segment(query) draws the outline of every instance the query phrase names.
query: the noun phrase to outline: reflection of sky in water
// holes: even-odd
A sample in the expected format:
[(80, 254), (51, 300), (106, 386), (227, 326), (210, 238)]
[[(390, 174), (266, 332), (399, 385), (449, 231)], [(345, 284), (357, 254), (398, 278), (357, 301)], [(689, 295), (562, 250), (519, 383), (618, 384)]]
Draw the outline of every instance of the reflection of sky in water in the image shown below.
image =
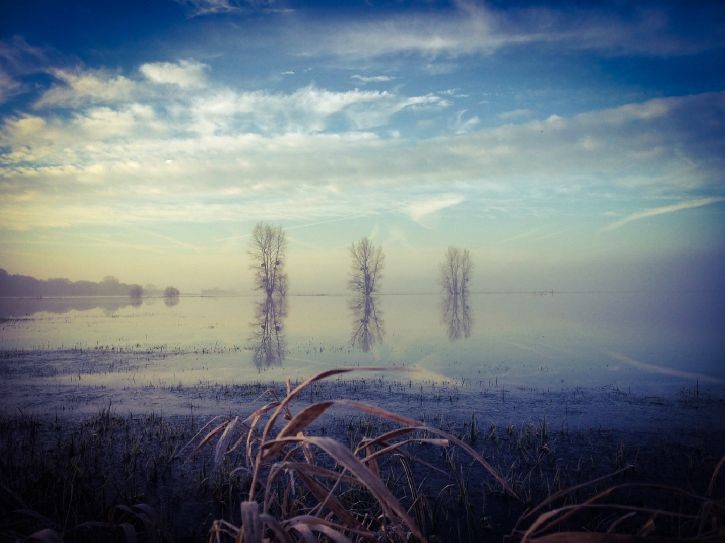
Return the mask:
[[(234, 382), (302, 377), (329, 367), (359, 365), (404, 365), (422, 368), (419, 378), (449, 378), (546, 388), (595, 387), (613, 385), (634, 390), (677, 390), (699, 379), (701, 388), (725, 385), (723, 300), (685, 295), (619, 294), (560, 294), (552, 295), (504, 294), (470, 295), (470, 336), (460, 335), (452, 342), (444, 298), (433, 295), (383, 296), (376, 298), (376, 310), (385, 313), (384, 335), (365, 352), (351, 340), (356, 322), (348, 297), (288, 297), (286, 313), (275, 326), (284, 326), (286, 355), (282, 366), (258, 373), (248, 341), (260, 300), (253, 298), (181, 298), (178, 305), (168, 306), (160, 299), (149, 299), (139, 306), (128, 305), (128, 300), (0, 300), (0, 317), (18, 317), (0, 323), (0, 340), (3, 350), (112, 347), (116, 348), (182, 350), (187, 354), (170, 356), (134, 370), (135, 383), (164, 383)], [(97, 374), (89, 377), (91, 383), (120, 383), (131, 377), (124, 375)]]

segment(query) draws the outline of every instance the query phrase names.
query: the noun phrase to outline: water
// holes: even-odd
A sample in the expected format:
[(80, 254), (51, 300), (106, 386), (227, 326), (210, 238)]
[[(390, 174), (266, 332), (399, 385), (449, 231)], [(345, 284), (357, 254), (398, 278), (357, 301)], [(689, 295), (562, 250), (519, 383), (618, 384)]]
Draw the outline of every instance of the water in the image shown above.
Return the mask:
[[(76, 371), (70, 349), (84, 350), (83, 383), (109, 387), (136, 384), (167, 386), (300, 379), (326, 368), (345, 366), (402, 366), (419, 370), (405, 377), (425, 381), (470, 383), (547, 390), (606, 387), (649, 394), (671, 394), (684, 389), (719, 392), (725, 388), (725, 316), (723, 298), (690, 295), (630, 293), (472, 294), (464, 301), (437, 295), (379, 295), (370, 306), (347, 296), (293, 296), (271, 301), (249, 297), (146, 299), (135, 305), (122, 298), (101, 298), (0, 300), (0, 340), (7, 377), (25, 375), (24, 380), (49, 385)], [(158, 354), (123, 371), (120, 359), (115, 370), (93, 371), (93, 353), (113, 351)], [(21, 353), (47, 371), (22, 372)]]

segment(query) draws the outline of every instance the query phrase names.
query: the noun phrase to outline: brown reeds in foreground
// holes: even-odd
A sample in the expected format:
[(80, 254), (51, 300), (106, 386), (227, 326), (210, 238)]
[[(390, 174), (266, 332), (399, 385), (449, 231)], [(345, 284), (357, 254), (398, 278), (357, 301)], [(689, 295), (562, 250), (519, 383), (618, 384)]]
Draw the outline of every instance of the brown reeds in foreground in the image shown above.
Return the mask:
[[(599, 484), (632, 468), (628, 466), (610, 475), (568, 488), (555, 493), (548, 497), (537, 506), (522, 515), (509, 538), (522, 543), (627, 543), (652, 542), (725, 542), (725, 498), (716, 496), (719, 475), (725, 461), (723, 456), (716, 466), (706, 491), (701, 494), (668, 485), (641, 483), (624, 483), (611, 486), (592, 495), (583, 501), (576, 500), (576, 495), (585, 488)], [(677, 505), (671, 508), (649, 503), (661, 504), (666, 503)]]
[[(217, 542), (228, 536), (239, 542), (254, 543), (271, 540), (280, 542), (317, 541), (320, 536), (334, 542), (395, 540), (406, 541), (412, 537), (421, 541), (427, 540), (421, 526), (426, 506), (424, 496), (418, 494), (409, 464), (411, 459), (435, 468), (406, 451), (407, 445), (416, 443), (445, 447), (454, 444), (466, 452), (487, 471), (507, 494), (517, 496), (504, 478), (475, 450), (452, 434), (369, 404), (344, 399), (323, 401), (311, 404), (294, 415), (291, 410), (291, 401), (313, 383), (332, 376), (353, 371), (391, 371), (387, 368), (372, 368), (330, 369), (312, 377), (293, 389), (288, 382), (286, 396), (281, 399), (272, 396), (272, 400), (243, 419), (239, 417), (212, 420), (196, 437), (201, 439), (196, 451), (216, 440), (214, 456), (217, 463), (238, 450), (245, 464), (236, 470), (247, 470), (251, 478), (248, 498), (241, 505), (241, 524), (237, 526), (225, 520), (217, 520), (212, 524), (210, 541)], [(306, 433), (314, 422), (332, 406), (340, 406), (401, 425), (372, 437), (364, 437), (351, 448), (335, 439)], [(381, 461), (385, 458), (401, 462), (414, 500), (405, 506), (382, 479)]]

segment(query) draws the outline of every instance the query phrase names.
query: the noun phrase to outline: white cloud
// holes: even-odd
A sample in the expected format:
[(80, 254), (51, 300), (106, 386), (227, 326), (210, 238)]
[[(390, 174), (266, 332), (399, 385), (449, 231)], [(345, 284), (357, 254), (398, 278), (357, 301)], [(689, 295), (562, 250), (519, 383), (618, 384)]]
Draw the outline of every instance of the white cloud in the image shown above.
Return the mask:
[[(612, 196), (690, 200), (722, 195), (723, 133), (711, 114), (725, 105), (725, 93), (668, 98), (580, 114), (485, 128), (426, 139), (387, 136), (390, 117), (406, 108), (430, 119), (450, 104), (436, 95), (404, 96), (392, 91), (333, 91), (311, 86), (288, 93), (242, 92), (216, 87), (202, 95), (180, 88), (172, 102), (146, 93), (144, 100), (115, 103), (84, 102), (67, 112), (67, 105), (58, 113), (50, 108), (7, 118), (0, 129), (2, 203), (0, 209), (2, 227), (13, 228), (126, 220), (132, 222), (179, 220), (230, 221), (241, 216), (274, 219), (294, 217), (324, 220), (349, 214), (397, 211), (423, 221), (462, 198), (502, 212), (533, 213), (585, 195), (590, 200)], [(401, 194), (408, 200), (411, 190), (427, 195), (400, 206)], [(76, 214), (79, 205), (91, 211)]]
[(480, 120), (477, 116), (473, 116), (466, 118), (464, 117), (468, 110), (460, 110), (456, 115), (453, 125), (453, 130), (455, 134), (465, 134), (472, 131), (475, 127), (479, 124)]
[(531, 110), (523, 108), (513, 110), (505, 111), (498, 114), (497, 116), (500, 120), (507, 121), (511, 121), (523, 119), (527, 118), (531, 116), (533, 112)]
[(227, 0), (177, 0), (179, 3), (188, 7), (192, 16), (197, 16), (221, 13), (229, 13), (237, 11), (240, 9), (238, 5)]
[(192, 102), (191, 111), (198, 131), (205, 134), (243, 130), (267, 133), (294, 132), (317, 132), (325, 130), (332, 117), (340, 114), (354, 129), (365, 130), (385, 125), (393, 115), (405, 109), (416, 110), (447, 107), (449, 102), (435, 95), (405, 97), (386, 91), (362, 91), (357, 89), (343, 92), (328, 91), (311, 85), (289, 93), (272, 93), (264, 91), (240, 92), (225, 89), (209, 96), (198, 97)]
[(0, 67), (0, 104), (4, 103), (12, 97), (21, 92), (22, 88), (21, 84), (15, 80)]
[(131, 99), (135, 89), (135, 82), (121, 75), (102, 70), (83, 70), (53, 69), (49, 72), (60, 82), (52, 86), (42, 94), (35, 104), (37, 108), (56, 106), (77, 106), (86, 102), (112, 103)]
[(620, 228), (625, 225), (636, 221), (662, 215), (719, 203), (725, 201), (724, 197), (709, 197), (686, 201), (675, 204), (647, 209), (639, 212), (633, 213), (621, 219), (610, 224), (603, 228), (604, 231), (611, 231)]
[(419, 223), (424, 219), (444, 209), (458, 205), (465, 201), (464, 197), (460, 195), (450, 194), (445, 195), (441, 195), (431, 198), (422, 199), (411, 203), (407, 206), (406, 210), (411, 219)]
[(142, 74), (148, 79), (154, 83), (175, 85), (184, 88), (202, 87), (206, 85), (205, 71), (209, 67), (205, 64), (191, 60), (181, 60), (178, 62), (167, 62), (147, 63), (142, 65), (139, 69)]
[(395, 77), (386, 75), (367, 76), (356, 74), (350, 77), (351, 79), (359, 81), (364, 84), (367, 83), (376, 83), (389, 82), (395, 80)]

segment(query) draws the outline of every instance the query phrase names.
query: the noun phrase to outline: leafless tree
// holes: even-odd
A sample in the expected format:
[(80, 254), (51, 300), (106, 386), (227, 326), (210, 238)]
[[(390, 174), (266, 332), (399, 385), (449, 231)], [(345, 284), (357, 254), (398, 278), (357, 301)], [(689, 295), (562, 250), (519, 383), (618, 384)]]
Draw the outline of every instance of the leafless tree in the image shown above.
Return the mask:
[(283, 331), (283, 325), (287, 312), (286, 296), (274, 292), (258, 302), (254, 319), (250, 324), (253, 333), (249, 339), (253, 362), (259, 371), (267, 368), (281, 365), (286, 355), (286, 342)]
[(443, 290), (447, 291), (453, 295), (467, 295), (470, 287), (470, 282), (473, 265), (471, 259), (469, 249), (460, 249), (456, 247), (449, 247), (446, 253), (445, 261), (441, 266), (440, 279)]
[(375, 247), (373, 243), (366, 237), (358, 241), (353, 243), (350, 249), (351, 255), (353, 260), (352, 263), (351, 277), (349, 283), (350, 289), (365, 296), (371, 296), (377, 293), (378, 283), (382, 275), (382, 271), (384, 263), (384, 255), (380, 246)]
[(266, 223), (260, 222), (254, 227), (249, 252), (251, 259), (250, 267), (255, 271), (255, 277), (258, 289), (263, 290), (268, 296), (274, 293), (286, 294), (287, 288), (287, 276), (284, 270), (286, 251), (286, 235), (280, 226), (274, 227)]

